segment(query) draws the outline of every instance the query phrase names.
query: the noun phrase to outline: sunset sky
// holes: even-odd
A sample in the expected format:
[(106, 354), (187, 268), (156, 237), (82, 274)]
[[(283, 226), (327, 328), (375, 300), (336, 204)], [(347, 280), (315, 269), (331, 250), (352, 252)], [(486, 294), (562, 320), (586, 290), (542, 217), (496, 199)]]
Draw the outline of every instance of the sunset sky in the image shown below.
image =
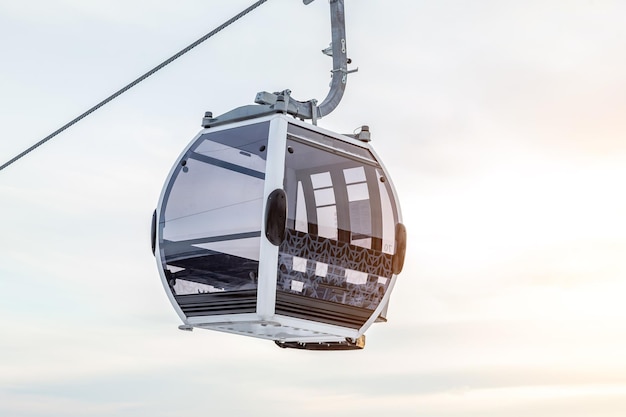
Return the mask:
[[(0, 174), (0, 415), (16, 417), (97, 416), (274, 416), (282, 414), (375, 417), (623, 417), (626, 413), (626, 135), (626, 3), (618, 0), (488, 1), (346, 0), (348, 54), (360, 72), (350, 75), (345, 97), (338, 109), (318, 123), (328, 130), (349, 133), (365, 123), (371, 127), (374, 148), (388, 167), (399, 195), (409, 238), (406, 264), (392, 295), (387, 324), (375, 324), (367, 333), (366, 350), (353, 352), (313, 352), (278, 349), (272, 342), (209, 331), (180, 332), (178, 319), (163, 290), (150, 247), (150, 221), (164, 181), (177, 156), (198, 131), (205, 110), (218, 114), (252, 102), (257, 92), (291, 89), (296, 100), (326, 97), (332, 60), (320, 53), (330, 42), (328, 1), (272, 0)], [(0, 0), (0, 165), (246, 7), (254, 0), (209, 0), (161, 1)]]

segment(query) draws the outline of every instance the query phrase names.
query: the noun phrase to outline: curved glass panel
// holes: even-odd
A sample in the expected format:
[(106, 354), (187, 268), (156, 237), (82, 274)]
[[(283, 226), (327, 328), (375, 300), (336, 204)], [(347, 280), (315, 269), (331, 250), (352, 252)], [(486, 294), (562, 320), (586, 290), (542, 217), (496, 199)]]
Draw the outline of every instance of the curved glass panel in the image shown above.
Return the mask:
[(394, 228), (397, 221), (397, 212), (388, 180), (369, 151), (346, 142), (326, 138), (320, 147), (316, 140), (319, 133), (303, 139), (304, 129), (300, 129), (298, 137), (288, 134), (284, 185), (288, 200), (288, 214), (286, 238), (279, 250), (279, 266), (277, 292), (277, 313), (359, 328), (379, 304), (389, 285), (392, 275), (392, 257), (394, 253)]
[[(225, 300), (225, 293), (256, 292), (261, 232), (262, 209), (269, 122), (208, 133), (200, 136), (178, 163), (165, 191), (160, 214), (159, 234), (160, 254), (164, 271), (173, 294), (187, 315), (214, 314), (224, 314), (224, 309), (211, 310), (206, 305), (214, 300)], [(256, 301), (254, 294), (247, 296), (247, 309), (253, 312)], [(199, 294), (210, 294), (221, 297), (198, 298)]]

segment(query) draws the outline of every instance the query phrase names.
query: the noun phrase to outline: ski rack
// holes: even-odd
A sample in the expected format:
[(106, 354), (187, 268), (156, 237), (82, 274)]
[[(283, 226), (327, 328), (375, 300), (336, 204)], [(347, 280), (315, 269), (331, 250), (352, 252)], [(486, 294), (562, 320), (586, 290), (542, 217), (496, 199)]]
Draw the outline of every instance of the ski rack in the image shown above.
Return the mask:
[[(317, 120), (329, 114), (337, 107), (343, 96), (347, 81), (347, 75), (358, 71), (358, 69), (348, 70), (347, 65), (351, 62), (347, 57), (344, 0), (330, 0), (331, 27), (332, 41), (331, 46), (321, 51), (326, 55), (330, 55), (333, 60), (332, 78), (328, 95), (318, 106), (318, 100), (314, 99), (303, 102), (291, 98), (291, 90), (271, 93), (265, 91), (257, 93), (255, 100), (256, 105), (248, 105), (237, 108), (214, 118), (212, 112), (206, 112), (201, 125), (207, 128), (227, 123), (254, 118), (276, 113), (282, 113), (289, 114), (299, 119), (306, 120), (310, 119), (315, 126), (317, 124)], [(306, 6), (315, 0), (302, 0)]]

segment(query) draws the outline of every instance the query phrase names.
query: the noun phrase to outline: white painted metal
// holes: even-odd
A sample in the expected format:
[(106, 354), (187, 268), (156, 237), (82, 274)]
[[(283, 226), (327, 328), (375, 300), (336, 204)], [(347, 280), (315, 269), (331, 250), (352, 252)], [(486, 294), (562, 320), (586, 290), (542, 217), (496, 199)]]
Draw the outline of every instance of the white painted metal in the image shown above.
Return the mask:
[[(343, 342), (346, 338), (355, 339), (364, 334), (386, 307), (397, 278), (394, 274), (382, 300), (365, 324), (359, 329), (350, 328), (275, 314), (278, 258), (279, 248), (268, 241), (265, 235), (265, 207), (269, 194), (277, 188), (283, 188), (285, 155), (288, 123), (294, 124), (368, 150), (372, 153), (389, 183), (391, 191), (391, 198), (398, 202), (396, 191), (386, 169), (377, 155), (368, 143), (323, 129), (281, 114), (274, 115), (203, 129), (179, 155), (177, 162), (186, 154), (191, 146), (204, 134), (263, 122), (270, 121), (265, 172), (264, 197), (261, 226), (261, 230), (257, 295), (257, 313), (204, 316), (187, 318), (176, 301), (170, 289), (161, 263), (164, 255), (160, 247), (160, 238), (156, 239), (156, 260), (162, 283), (169, 300), (182, 321), (187, 325), (195, 327), (283, 342)], [(165, 191), (165, 187), (161, 194), (157, 210), (157, 225), (159, 225)], [(174, 164), (165, 183), (169, 185), (176, 168)], [(399, 222), (402, 220), (399, 205), (395, 204)]]
[(260, 256), (257, 301), (257, 312), (261, 320), (271, 320), (275, 312), (276, 290), (276, 271), (278, 263), (278, 247), (273, 245), (265, 236), (265, 213), (268, 197), (272, 191), (278, 188), (283, 189), (284, 164), (287, 128), (288, 124), (284, 115), (277, 115), (272, 118), (270, 125), (265, 174), (264, 195), (264, 201), (262, 213), (262, 220)]
[[(161, 281), (170, 302), (183, 323), (186, 324), (191, 324), (176, 301), (171, 291), (162, 267), (162, 260), (165, 256), (160, 247), (160, 240), (158, 237), (161, 211), (163, 206), (166, 187), (163, 187), (159, 199), (156, 210), (157, 237), (155, 251), (155, 258)], [(223, 130), (259, 123), (270, 120), (277, 115), (271, 115), (262, 118), (251, 120), (247, 120), (226, 125), (203, 129), (195, 136), (181, 152), (175, 161), (180, 161), (184, 155), (188, 152), (192, 145), (203, 135), (210, 132), (217, 132)], [(178, 166), (174, 163), (167, 176), (164, 184), (169, 184)], [(262, 239), (266, 240), (262, 235)]]

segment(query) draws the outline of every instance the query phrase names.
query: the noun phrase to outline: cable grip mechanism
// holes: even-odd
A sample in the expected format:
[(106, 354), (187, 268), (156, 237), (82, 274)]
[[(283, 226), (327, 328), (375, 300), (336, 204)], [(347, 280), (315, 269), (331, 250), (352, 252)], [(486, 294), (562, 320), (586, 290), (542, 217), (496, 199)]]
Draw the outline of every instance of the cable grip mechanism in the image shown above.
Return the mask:
[[(319, 105), (317, 100), (299, 101), (292, 98), (290, 89), (280, 92), (270, 93), (265, 91), (257, 93), (255, 100), (256, 105), (244, 106), (230, 111), (215, 118), (211, 117), (204, 117), (202, 127), (210, 127), (229, 122), (237, 121), (277, 113), (285, 113), (304, 120), (312, 120), (312, 124), (317, 124), (317, 120), (331, 113), (339, 104), (343, 96), (347, 82), (347, 75), (358, 71), (358, 69), (348, 70), (347, 65), (352, 62), (347, 56), (344, 4), (344, 0), (329, 0), (331, 21), (331, 45), (321, 52), (332, 57), (333, 61), (329, 91), (325, 99)], [(306, 6), (315, 0), (302, 0)]]

